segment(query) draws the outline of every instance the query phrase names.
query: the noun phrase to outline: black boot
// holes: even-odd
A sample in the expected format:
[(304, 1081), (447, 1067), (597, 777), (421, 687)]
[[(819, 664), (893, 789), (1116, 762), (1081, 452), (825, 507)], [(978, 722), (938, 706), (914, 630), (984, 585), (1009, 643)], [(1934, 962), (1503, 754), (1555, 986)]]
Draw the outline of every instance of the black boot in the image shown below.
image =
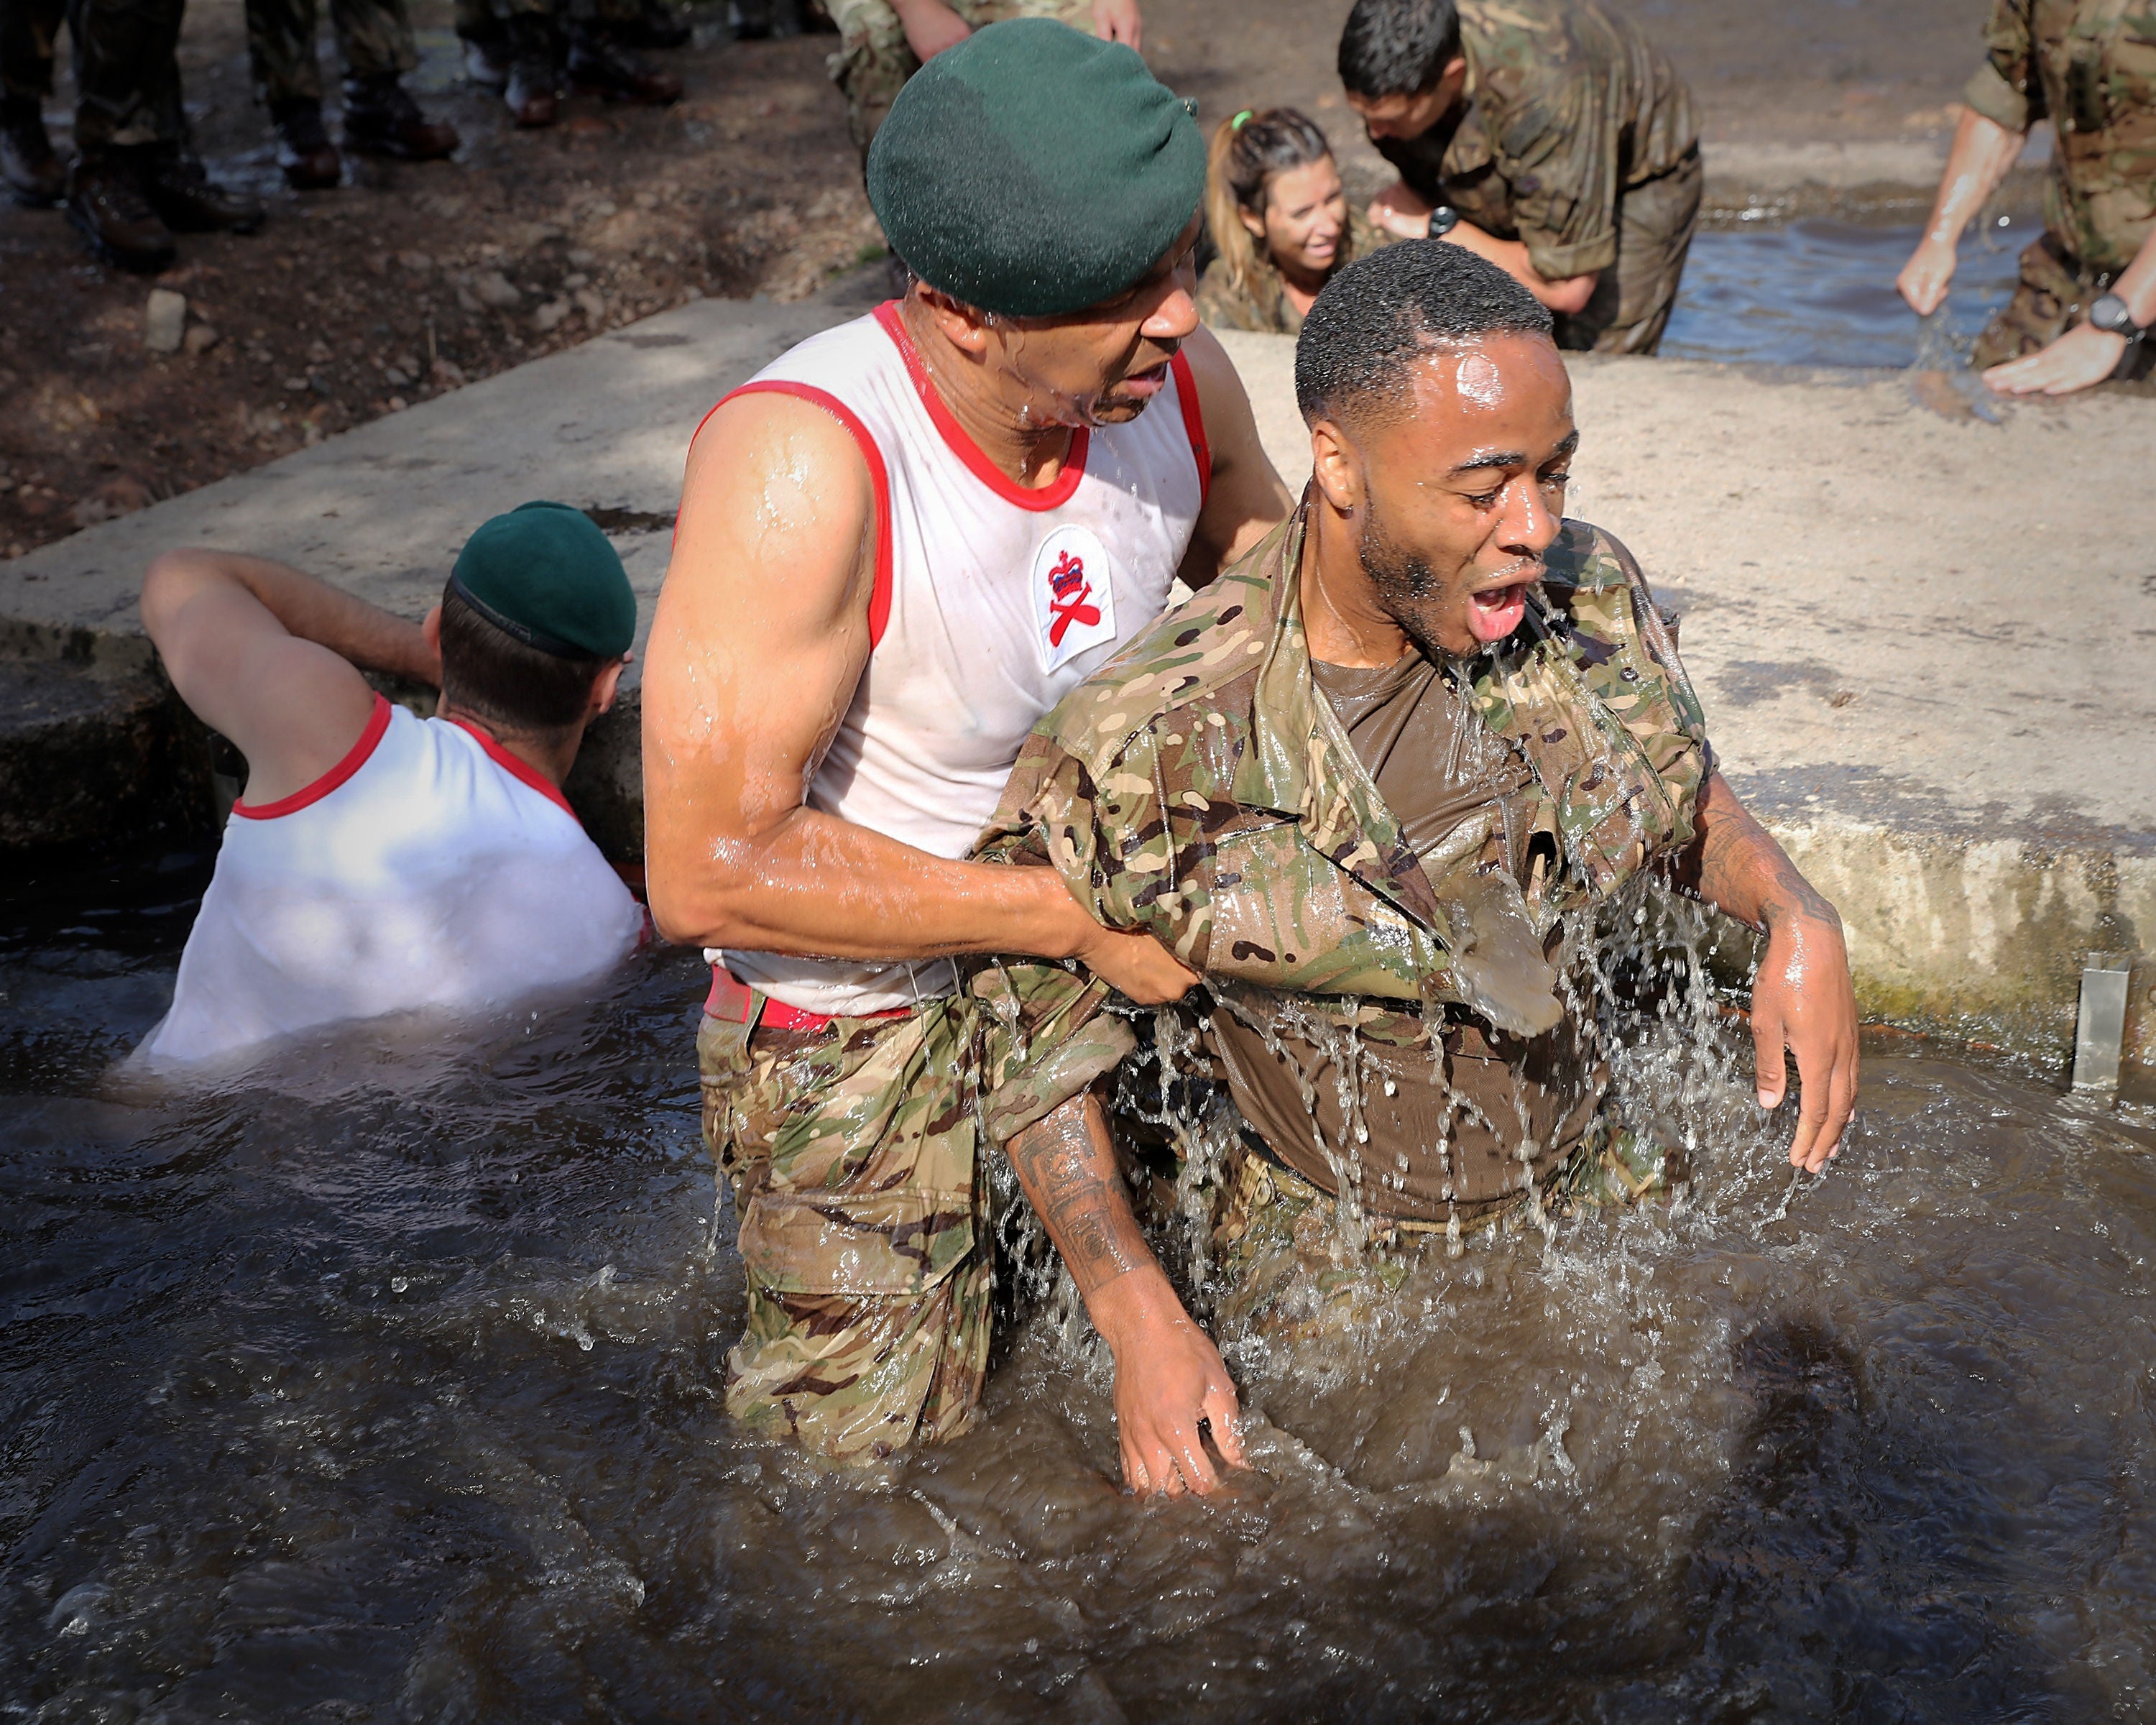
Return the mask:
[(460, 138), (453, 126), (429, 120), (393, 74), (366, 79), (346, 79), (344, 87), (343, 134), (347, 148), (414, 162), (448, 157), (458, 146)]
[(300, 99), (273, 105), (271, 111), (279, 141), (278, 160), (289, 185), (295, 190), (327, 189), (341, 184), (343, 162), (325, 130), (319, 103), (312, 99)]
[(612, 47), (593, 30), (579, 25), (572, 25), (567, 71), (571, 84), (578, 89), (598, 94), (609, 102), (625, 101), (641, 105), (662, 106), (679, 100), (683, 87), (679, 78), (651, 68), (634, 56)]
[(171, 264), (177, 253), (175, 237), (151, 206), (145, 192), (139, 151), (113, 151), (77, 159), (69, 172), (66, 203), (68, 217), (100, 256), (124, 269), (152, 275)]
[(59, 203), (66, 193), (67, 172), (53, 148), (36, 101), (10, 99), (0, 104), (0, 177), (16, 200), (31, 207), (45, 208)]
[(185, 144), (150, 146), (144, 186), (152, 208), (176, 232), (213, 232), (252, 233), (261, 226), (266, 213), (259, 203), (243, 193), (230, 192), (209, 180), (200, 158)]

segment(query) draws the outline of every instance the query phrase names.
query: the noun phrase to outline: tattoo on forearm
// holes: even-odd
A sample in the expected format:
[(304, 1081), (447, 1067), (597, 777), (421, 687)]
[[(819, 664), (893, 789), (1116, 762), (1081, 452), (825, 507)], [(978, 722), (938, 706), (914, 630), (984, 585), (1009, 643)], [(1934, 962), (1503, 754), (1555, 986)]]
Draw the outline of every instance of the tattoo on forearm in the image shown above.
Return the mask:
[(1095, 1135), (1090, 1118), (1091, 1104), (1068, 1105), (1017, 1135), (1009, 1142), (1008, 1153), (1026, 1194), (1039, 1214), (1083, 1296), (1090, 1297), (1098, 1288), (1149, 1260), (1111, 1146)]

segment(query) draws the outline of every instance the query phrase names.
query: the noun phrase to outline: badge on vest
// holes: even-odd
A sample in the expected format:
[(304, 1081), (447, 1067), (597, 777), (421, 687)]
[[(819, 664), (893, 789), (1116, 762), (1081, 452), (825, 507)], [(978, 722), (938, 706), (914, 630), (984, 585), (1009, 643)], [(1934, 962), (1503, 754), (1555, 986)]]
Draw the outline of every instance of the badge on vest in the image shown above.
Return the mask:
[(1035, 551), (1031, 574), (1032, 600), (1037, 640), (1045, 668), (1052, 673), (1077, 655), (1116, 639), (1110, 557), (1099, 538), (1084, 526), (1064, 524), (1050, 533)]

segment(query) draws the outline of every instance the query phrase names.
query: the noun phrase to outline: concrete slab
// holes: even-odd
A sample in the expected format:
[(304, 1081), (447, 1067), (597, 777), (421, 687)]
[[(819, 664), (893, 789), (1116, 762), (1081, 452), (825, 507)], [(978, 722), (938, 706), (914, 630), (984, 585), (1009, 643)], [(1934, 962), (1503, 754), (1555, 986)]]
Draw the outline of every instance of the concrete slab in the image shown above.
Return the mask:
[[(2056, 1055), (2067, 1048), (2082, 952), (2156, 947), (2156, 686), (2143, 669), (2155, 630), (2155, 412), (2144, 399), (2102, 398), (2007, 409), (1999, 425), (1924, 408), (1900, 376), (1788, 373), (1688, 362), (1587, 359), (1574, 366), (1584, 445), (1573, 508), (1625, 538), (1685, 619), (1683, 643), (1732, 778), (1845, 911), (1867, 1009), (1877, 1016)], [(155, 550), (182, 542), (235, 545), (290, 559), (413, 615), (432, 600), (458, 543), (485, 514), (536, 495), (602, 511), (647, 599), (661, 578), (685, 441), (709, 403), (773, 355), (847, 309), (706, 301), (678, 310), (0, 567), (0, 613), (24, 639), (71, 630), (117, 644), (135, 637), (134, 586)], [(591, 747), (571, 789), (603, 843), (633, 852), (641, 819), (633, 698)], [(1291, 344), (1279, 337), (1229, 337), (1276, 462), (1298, 484), (1309, 462), (1291, 400)]]

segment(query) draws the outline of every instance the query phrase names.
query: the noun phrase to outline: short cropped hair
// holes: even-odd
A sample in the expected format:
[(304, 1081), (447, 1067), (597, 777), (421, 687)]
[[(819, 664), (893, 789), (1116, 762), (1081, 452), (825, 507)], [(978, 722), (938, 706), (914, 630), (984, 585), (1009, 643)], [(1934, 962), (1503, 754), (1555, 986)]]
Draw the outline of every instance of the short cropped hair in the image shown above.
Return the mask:
[(1369, 99), (1419, 93), (1434, 85), (1447, 64), (1460, 54), (1460, 27), (1454, 0), (1356, 0), (1344, 26), (1337, 50), (1337, 72), (1348, 93)]
[(1435, 346), (1472, 343), (1497, 334), (1553, 336), (1552, 315), (1513, 276), (1463, 247), (1441, 239), (1396, 243), (1348, 265), (1328, 281), (1311, 308), (1297, 341), (1295, 370), (1297, 405), (1308, 424), (1327, 417), (1344, 423), (1366, 411), (1376, 397), (1399, 398), (1407, 388), (1407, 368)]
[(562, 732), (584, 718), (594, 680), (612, 660), (592, 657), (559, 657), (521, 642), (481, 615), (453, 589), (444, 592), (440, 628), (441, 691), (444, 701), (480, 719), (521, 734)]

